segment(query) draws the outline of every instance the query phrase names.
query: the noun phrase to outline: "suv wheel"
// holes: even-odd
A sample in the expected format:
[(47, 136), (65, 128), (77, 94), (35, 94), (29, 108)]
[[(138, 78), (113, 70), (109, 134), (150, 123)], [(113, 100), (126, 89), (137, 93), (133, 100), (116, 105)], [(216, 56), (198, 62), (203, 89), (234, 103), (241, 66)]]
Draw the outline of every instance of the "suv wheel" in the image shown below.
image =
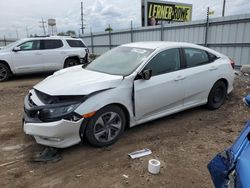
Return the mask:
[(8, 80), (11, 74), (11, 72), (9, 68), (4, 64), (0, 63), (0, 82)]
[(79, 65), (79, 60), (73, 58), (70, 58), (66, 59), (66, 60), (64, 64), (64, 68), (70, 67), (74, 66)]
[(96, 114), (91, 118), (86, 127), (85, 136), (89, 143), (94, 146), (99, 147), (107, 146), (112, 144), (116, 142), (119, 138), (123, 132), (125, 128), (126, 120), (125, 115), (122, 109), (115, 105), (111, 105), (103, 108), (96, 112)]

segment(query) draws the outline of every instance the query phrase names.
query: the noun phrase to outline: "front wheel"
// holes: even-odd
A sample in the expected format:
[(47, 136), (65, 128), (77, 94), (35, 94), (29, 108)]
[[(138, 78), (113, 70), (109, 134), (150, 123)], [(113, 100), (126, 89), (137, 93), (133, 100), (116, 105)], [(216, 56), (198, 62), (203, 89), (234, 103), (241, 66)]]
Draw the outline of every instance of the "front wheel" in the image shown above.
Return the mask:
[(66, 59), (66, 60), (64, 64), (64, 68), (66, 68), (74, 66), (79, 65), (79, 60), (71, 58), (70, 58)]
[(4, 64), (0, 63), (0, 82), (2, 82), (8, 80), (11, 74), (11, 72), (9, 68)]
[(116, 142), (124, 131), (125, 127), (126, 121), (125, 115), (122, 109), (115, 105), (111, 105), (103, 108), (96, 112), (96, 114), (91, 118), (86, 127), (85, 136), (89, 143), (94, 146), (99, 147), (108, 146)]
[(212, 110), (220, 108), (221, 106), (224, 102), (226, 98), (227, 94), (227, 88), (226, 84), (222, 81), (217, 81), (212, 88), (209, 94), (208, 99), (207, 105), (208, 109), (210, 109)]

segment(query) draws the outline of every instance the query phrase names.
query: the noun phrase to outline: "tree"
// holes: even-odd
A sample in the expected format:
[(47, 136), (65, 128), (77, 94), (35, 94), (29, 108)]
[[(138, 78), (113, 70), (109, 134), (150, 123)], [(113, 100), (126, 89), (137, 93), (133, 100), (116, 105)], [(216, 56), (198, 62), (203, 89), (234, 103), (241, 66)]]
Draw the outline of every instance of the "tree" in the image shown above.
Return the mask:
[(60, 32), (56, 35), (60, 36), (64, 36), (67, 35), (63, 32)]
[(107, 27), (105, 30), (105, 32), (112, 32), (114, 30), (110, 27)]
[(67, 32), (60, 32), (56, 35), (61, 36), (68, 36), (75, 37), (76, 36), (76, 32), (72, 30), (68, 30)]
[(76, 32), (72, 30), (68, 30), (66, 33), (66, 35), (74, 37), (76, 36)]

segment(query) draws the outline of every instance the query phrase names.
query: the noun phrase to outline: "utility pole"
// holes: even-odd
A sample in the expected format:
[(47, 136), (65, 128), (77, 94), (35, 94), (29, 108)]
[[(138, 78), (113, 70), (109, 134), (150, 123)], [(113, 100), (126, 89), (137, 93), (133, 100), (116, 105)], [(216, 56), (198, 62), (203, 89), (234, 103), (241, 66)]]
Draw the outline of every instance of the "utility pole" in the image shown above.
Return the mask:
[(226, 0), (223, 0), (223, 6), (222, 13), (222, 17), (224, 17), (225, 13), (225, 8)]
[(134, 41), (133, 36), (133, 23), (132, 19), (130, 24), (131, 28), (131, 42), (133, 42)]
[(29, 36), (28, 27), (26, 25), (26, 33), (28, 39)]
[(44, 36), (46, 36), (45, 23), (47, 22), (43, 20), (43, 19), (42, 17), (42, 21), (38, 22), (42, 24), (40, 27), (43, 28)]
[(207, 47), (208, 46), (207, 41), (208, 35), (209, 21), (209, 13), (210, 11), (208, 6), (207, 11), (207, 17), (206, 24), (205, 37), (205, 46)]
[(84, 33), (84, 25), (83, 21), (84, 23), (83, 16), (83, 2), (81, 2), (81, 28), (80, 28), (82, 33), (82, 37)]
[(18, 40), (19, 38), (18, 29), (17, 31), (16, 29), (16, 34)]
[(4, 41), (5, 47), (7, 45), (6, 38), (4, 34)]

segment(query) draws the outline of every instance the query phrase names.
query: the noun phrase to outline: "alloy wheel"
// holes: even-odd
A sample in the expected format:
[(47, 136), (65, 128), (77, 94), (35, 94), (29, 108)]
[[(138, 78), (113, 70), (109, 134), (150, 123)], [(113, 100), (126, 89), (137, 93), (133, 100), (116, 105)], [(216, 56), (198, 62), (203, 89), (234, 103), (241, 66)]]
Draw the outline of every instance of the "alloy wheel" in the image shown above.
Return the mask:
[(6, 68), (0, 65), (0, 81), (5, 80), (7, 76), (8, 73), (7, 72)]
[(122, 122), (121, 118), (118, 113), (114, 112), (107, 112), (99, 116), (99, 117), (95, 123), (94, 128), (94, 135), (97, 141), (98, 140), (100, 142), (109, 142), (115, 139), (120, 132), (122, 127)]

